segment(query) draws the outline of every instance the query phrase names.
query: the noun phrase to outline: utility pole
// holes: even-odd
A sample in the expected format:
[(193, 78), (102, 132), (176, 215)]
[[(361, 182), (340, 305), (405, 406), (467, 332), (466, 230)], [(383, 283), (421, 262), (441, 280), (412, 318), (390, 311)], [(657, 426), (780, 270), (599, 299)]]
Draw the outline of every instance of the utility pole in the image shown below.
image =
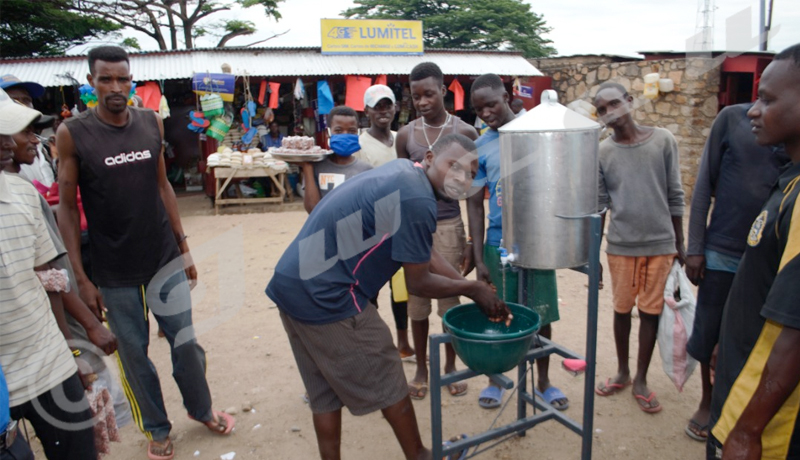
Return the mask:
[(766, 0), (760, 0), (760, 10), (759, 33), (759, 51), (767, 51), (768, 37), (771, 20), (773, 2), (770, 0), (769, 19), (767, 15), (767, 4)]

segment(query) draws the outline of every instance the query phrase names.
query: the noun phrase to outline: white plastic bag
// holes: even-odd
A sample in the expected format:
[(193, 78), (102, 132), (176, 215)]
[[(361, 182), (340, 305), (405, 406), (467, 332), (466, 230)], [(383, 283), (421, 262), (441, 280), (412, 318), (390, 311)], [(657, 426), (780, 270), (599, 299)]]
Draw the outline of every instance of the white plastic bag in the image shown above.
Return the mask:
[(692, 331), (695, 313), (696, 303), (691, 284), (683, 269), (676, 259), (667, 280), (664, 293), (665, 304), (660, 318), (657, 339), (664, 370), (680, 392), (694, 370), (698, 362), (687, 353), (686, 346)]

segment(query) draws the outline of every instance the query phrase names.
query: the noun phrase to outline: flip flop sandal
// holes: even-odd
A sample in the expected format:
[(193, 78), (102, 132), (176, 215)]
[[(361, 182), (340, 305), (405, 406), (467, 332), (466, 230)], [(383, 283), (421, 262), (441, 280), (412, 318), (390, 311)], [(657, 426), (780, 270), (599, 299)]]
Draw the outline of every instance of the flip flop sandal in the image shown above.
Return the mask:
[[(505, 390), (493, 385), (489, 385), (480, 392), (478, 400), (479, 406), (485, 409), (494, 409), (500, 407)], [(489, 400), (489, 402), (483, 401), (485, 400)]]
[[(702, 443), (707, 441), (709, 425), (701, 425), (693, 419), (691, 419), (685, 428), (685, 433), (691, 438)], [(705, 432), (705, 436), (701, 434)]]
[[(468, 385), (463, 382), (457, 382), (452, 384), (447, 385), (448, 391), (451, 396), (458, 397), (466, 395), (468, 389)], [(463, 384), (462, 390), (458, 390), (459, 385)]]
[(168, 437), (167, 443), (164, 447), (164, 451), (170, 451), (170, 454), (166, 455), (159, 455), (155, 454), (152, 450), (155, 445), (155, 441), (149, 441), (148, 446), (148, 460), (172, 460), (175, 455), (171, 440), (170, 441)]
[(418, 400), (423, 400), (427, 396), (428, 388), (428, 383), (411, 382), (408, 385), (408, 392), (411, 399)]
[(220, 419), (223, 419), (225, 422), (225, 429), (221, 430), (214, 428), (209, 427), (205, 423), (198, 420), (194, 418), (189, 415), (188, 417), (192, 420), (202, 423), (210, 430), (215, 433), (222, 435), (229, 435), (235, 427), (235, 418), (228, 414), (224, 412), (218, 411), (212, 411), (214, 416), (216, 416), (217, 423), (221, 428)]
[(656, 392), (651, 392), (649, 396), (645, 397), (642, 395), (633, 394), (636, 399), (637, 399), (637, 404), (641, 410), (647, 413), (654, 414), (659, 412), (663, 409), (659, 402), (658, 405), (654, 407), (646, 407), (638, 402), (640, 400), (650, 404), (656, 396)]
[(632, 384), (632, 381), (630, 380), (623, 384), (615, 383), (611, 383), (611, 379), (609, 377), (601, 389), (600, 385), (595, 389), (595, 393), (600, 396), (610, 396), (615, 394), (619, 392)]
[[(569, 403), (568, 399), (564, 393), (556, 387), (552, 386), (543, 392), (543, 393), (538, 390), (535, 390), (535, 394), (541, 398), (554, 408), (560, 411), (563, 411), (569, 408)], [(556, 401), (561, 399), (568, 401), (564, 404), (559, 406), (552, 404)]]
[[(469, 448), (466, 448), (458, 452), (448, 455), (444, 460), (465, 460), (468, 453)], [(447, 441), (443, 442), (443, 447), (448, 447), (457, 442), (463, 439), (467, 439), (469, 437), (465, 434), (459, 435), (461, 436), (454, 437)]]
[(244, 145), (248, 145), (250, 144), (257, 133), (257, 130), (251, 128), (247, 130), (247, 131), (242, 137), (241, 139)]
[(570, 358), (562, 360), (562, 368), (574, 376), (576, 376), (581, 373), (585, 372), (586, 368), (586, 361), (578, 359), (568, 359)]
[(202, 111), (191, 111), (189, 116), (192, 121), (192, 125), (202, 128), (206, 128), (210, 126), (210, 120), (206, 119)]

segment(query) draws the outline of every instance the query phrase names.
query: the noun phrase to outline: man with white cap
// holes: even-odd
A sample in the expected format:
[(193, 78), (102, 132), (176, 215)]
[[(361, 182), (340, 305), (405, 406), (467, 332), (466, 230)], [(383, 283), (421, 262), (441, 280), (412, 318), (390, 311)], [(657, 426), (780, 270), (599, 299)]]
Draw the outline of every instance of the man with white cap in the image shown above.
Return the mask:
[(397, 158), (394, 144), (396, 133), (390, 129), (397, 110), (394, 92), (387, 86), (378, 84), (368, 88), (364, 96), (365, 111), (370, 121), (370, 128), (360, 135), (361, 150), (355, 154), (358, 159), (368, 163), (373, 167), (378, 167)]
[[(16, 423), (8, 420), (28, 419), (34, 427), (48, 459), (93, 460), (97, 458), (91, 414), (75, 361), (62, 332), (65, 327), (62, 304), (50, 302), (43, 286), (35, 272), (35, 268), (49, 268), (49, 264), (60, 255), (49, 235), (41, 210), (38, 191), (25, 180), (10, 174), (0, 173), (0, 244), (0, 313), (4, 326), (0, 330), (0, 362), (7, 385), (9, 418), (0, 413), (2, 448), (10, 451)], [(0, 89), (0, 167), (5, 168), (13, 159), (14, 141), (11, 135), (21, 131), (42, 115), (38, 112), (13, 101), (6, 92)]]
[[(359, 136), (361, 150), (355, 154), (356, 158), (374, 167), (378, 167), (397, 158), (395, 143), (396, 132), (391, 130), (397, 109), (394, 92), (386, 85), (377, 84), (368, 88), (364, 96), (365, 111), (370, 121), (370, 128)], [(415, 352), (410, 344), (408, 336), (408, 324), (407, 301), (401, 299), (395, 300), (394, 286), (392, 287), (391, 302), (397, 333), (397, 346), (402, 360), (413, 359)]]
[[(37, 148), (37, 155), (32, 164), (21, 165), (19, 174), (30, 181), (35, 180), (48, 188), (56, 181), (56, 175), (51, 156), (46, 150), (43, 143), (38, 143)], [(0, 77), (0, 88), (4, 89), (11, 98), (29, 108), (34, 109), (33, 99), (41, 97), (45, 91), (43, 86), (34, 82), (25, 82), (13, 75), (7, 74)], [(42, 115), (35, 123), (35, 128), (40, 129), (52, 125), (55, 117), (48, 115)]]

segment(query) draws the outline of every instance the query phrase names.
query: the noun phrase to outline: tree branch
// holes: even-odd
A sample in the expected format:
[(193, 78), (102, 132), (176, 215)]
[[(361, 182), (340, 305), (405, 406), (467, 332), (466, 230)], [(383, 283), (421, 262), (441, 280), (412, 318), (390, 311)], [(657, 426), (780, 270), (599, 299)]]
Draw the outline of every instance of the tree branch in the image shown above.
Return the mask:
[(279, 33), (273, 35), (265, 39), (261, 40), (245, 45), (243, 46), (246, 47), (250, 47), (257, 44), (262, 43), (281, 36), (286, 34), (292, 29), (287, 29), (286, 31)]

